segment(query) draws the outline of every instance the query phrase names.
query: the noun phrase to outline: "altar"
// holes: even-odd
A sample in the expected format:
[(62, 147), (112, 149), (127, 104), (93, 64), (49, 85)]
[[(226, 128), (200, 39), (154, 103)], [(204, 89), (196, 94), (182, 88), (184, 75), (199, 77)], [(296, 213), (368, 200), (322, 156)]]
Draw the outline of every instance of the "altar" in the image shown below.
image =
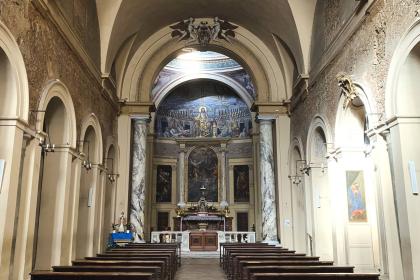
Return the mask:
[(216, 214), (209, 214), (205, 216), (194, 214), (187, 214), (186, 216), (174, 217), (174, 230), (177, 231), (190, 230), (188, 231), (200, 230), (200, 225), (202, 231), (205, 225), (205, 230), (216, 231), (232, 231), (232, 223), (233, 217), (227, 217), (223, 215), (214, 213)]

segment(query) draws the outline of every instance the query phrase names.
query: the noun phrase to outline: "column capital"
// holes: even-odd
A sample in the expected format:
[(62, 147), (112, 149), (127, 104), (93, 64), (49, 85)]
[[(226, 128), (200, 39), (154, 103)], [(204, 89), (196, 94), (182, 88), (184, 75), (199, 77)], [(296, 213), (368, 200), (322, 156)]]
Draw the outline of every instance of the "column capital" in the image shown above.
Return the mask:
[(288, 107), (290, 103), (290, 101), (283, 101), (279, 102), (255, 102), (251, 107), (251, 111), (255, 112), (259, 115), (288, 115)]
[(138, 121), (150, 122), (151, 118), (150, 114), (146, 114), (140, 115), (141, 114), (137, 114), (135, 115), (131, 115), (130, 118), (131, 120)]
[(271, 114), (257, 114), (256, 118), (256, 122), (270, 122), (270, 123), (274, 121), (277, 117), (277, 115)]
[(156, 109), (154, 103), (150, 102), (122, 102), (124, 103), (120, 103), (120, 114), (128, 115), (132, 116), (143, 115), (149, 115), (150, 117), (150, 113), (155, 112)]

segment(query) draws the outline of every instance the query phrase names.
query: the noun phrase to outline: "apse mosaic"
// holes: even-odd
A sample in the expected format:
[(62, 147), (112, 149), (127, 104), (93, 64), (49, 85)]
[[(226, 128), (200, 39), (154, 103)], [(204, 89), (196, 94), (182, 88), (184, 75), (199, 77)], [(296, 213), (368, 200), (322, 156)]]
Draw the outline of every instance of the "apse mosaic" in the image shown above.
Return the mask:
[(252, 128), (252, 124), (250, 111), (245, 102), (239, 97), (235, 93), (231, 88), (220, 83), (212, 81), (197, 81), (185, 84), (177, 88), (162, 102), (157, 111), (156, 116), (156, 125), (155, 130), (158, 137), (249, 137)]
[[(197, 202), (200, 198), (203, 191), (205, 196), (208, 201), (214, 202), (218, 202), (218, 159), (216, 154), (211, 148), (205, 147), (200, 147), (193, 150), (189, 156), (188, 161), (188, 202)], [(205, 190), (201, 190), (204, 188)]]

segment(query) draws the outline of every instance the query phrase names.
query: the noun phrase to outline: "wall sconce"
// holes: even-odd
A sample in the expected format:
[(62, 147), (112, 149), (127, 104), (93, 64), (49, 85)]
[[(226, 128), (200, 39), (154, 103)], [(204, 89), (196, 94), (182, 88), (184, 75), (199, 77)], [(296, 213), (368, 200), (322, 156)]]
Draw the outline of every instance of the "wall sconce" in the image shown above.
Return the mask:
[(296, 175), (293, 176), (289, 175), (288, 178), (291, 179), (292, 184), (299, 185), (302, 181), (302, 176)]
[[(49, 128), (47, 127), (45, 134), (47, 135), (46, 139), (40, 139), (40, 141), (39, 145), (41, 148), (43, 153), (54, 152), (55, 150), (55, 144), (52, 144), (50, 139), (49, 132)], [(46, 111), (44, 110), (31, 110), (30, 113), (31, 116), (35, 115), (35, 123), (39, 122), (38, 121), (38, 113), (44, 113), (45, 115)]]
[(39, 145), (41, 148), (43, 153), (54, 152), (55, 150), (55, 144), (52, 144), (50, 138), (49, 134), (50, 133), (46, 132), (46, 138), (44, 139), (40, 139), (40, 141)]
[[(87, 159), (83, 160), (82, 165), (87, 171), (91, 170), (92, 168), (92, 164), (89, 158), (90, 151), (89, 142), (90, 141), (83, 140), (79, 140), (78, 143), (87, 143), (88, 151), (87, 155)], [(82, 152), (78, 153), (82, 156), (84, 156), (86, 155)]]
[(327, 166), (323, 163), (317, 163), (309, 162), (309, 163), (304, 165), (300, 170), (303, 173), (309, 176), (311, 169), (315, 168), (316, 170), (317, 168), (321, 169), (321, 172), (324, 173), (327, 168)]
[[(110, 160), (111, 162), (111, 169), (112, 173), (107, 173), (108, 180), (112, 183), (113, 183), (117, 180), (116, 179), (119, 175), (120, 174), (115, 174), (113, 173), (114, 169), (114, 158), (106, 158), (103, 160)], [(108, 171), (108, 168), (106, 168), (106, 171)]]
[(42, 139), (40, 141), (39, 145), (41, 148), (43, 153), (54, 152), (55, 150), (55, 144), (50, 144), (49, 136), (47, 133), (48, 141), (46, 141)]

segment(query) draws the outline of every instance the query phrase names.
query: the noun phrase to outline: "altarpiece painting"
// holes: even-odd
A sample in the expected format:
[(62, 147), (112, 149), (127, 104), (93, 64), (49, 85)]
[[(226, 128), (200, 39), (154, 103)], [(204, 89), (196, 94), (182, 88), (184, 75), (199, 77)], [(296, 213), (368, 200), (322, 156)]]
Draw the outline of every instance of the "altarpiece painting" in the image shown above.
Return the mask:
[(234, 175), (234, 202), (249, 202), (250, 197), (249, 186), (249, 166), (247, 165), (237, 165), (233, 167)]
[(188, 160), (188, 202), (196, 202), (200, 199), (201, 195), (201, 188), (204, 187), (207, 201), (216, 202), (218, 201), (218, 158), (215, 152), (211, 148), (205, 147), (200, 147), (193, 150), (190, 154)]
[(172, 190), (172, 167), (169, 165), (158, 165), (157, 168), (156, 190), (156, 202), (171, 202)]

